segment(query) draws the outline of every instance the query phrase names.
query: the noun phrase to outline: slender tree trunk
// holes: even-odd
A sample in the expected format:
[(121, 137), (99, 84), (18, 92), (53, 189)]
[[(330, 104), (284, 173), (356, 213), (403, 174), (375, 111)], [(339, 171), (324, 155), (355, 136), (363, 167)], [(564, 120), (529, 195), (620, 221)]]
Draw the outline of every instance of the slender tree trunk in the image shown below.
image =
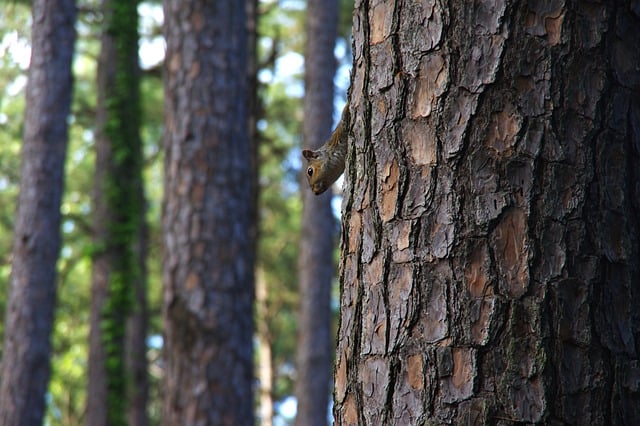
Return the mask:
[(126, 359), (127, 371), (130, 377), (130, 395), (128, 403), (128, 425), (133, 426), (145, 426), (149, 424), (148, 406), (149, 396), (149, 380), (147, 352), (147, 344), (149, 316), (147, 298), (147, 269), (146, 265), (148, 250), (148, 228), (146, 222), (146, 197), (142, 179), (139, 184), (133, 188), (137, 195), (137, 202), (141, 206), (139, 219), (140, 226), (135, 237), (136, 241), (134, 248), (134, 253), (138, 267), (138, 279), (134, 282), (133, 309), (128, 318), (126, 340)]
[[(330, 390), (331, 367), (333, 348), (331, 334), (331, 284), (334, 276), (333, 255), (336, 225), (331, 206), (331, 190), (317, 197), (303, 185), (303, 211), (299, 261), (300, 285), (299, 336), (295, 390), (298, 405), (296, 421), (297, 426), (326, 425)], [(336, 61), (333, 53), (337, 34), (338, 12), (338, 1), (308, 0), (307, 5), (307, 18), (305, 54), (305, 92), (303, 134), (305, 148), (317, 149), (328, 139), (331, 129), (334, 93), (333, 83), (336, 67)]]
[[(250, 147), (250, 154), (249, 158), (253, 199), (252, 203), (253, 207), (250, 220), (253, 227), (251, 231), (254, 244), (253, 252), (257, 252), (258, 231), (259, 227), (257, 214), (259, 194), (258, 175), (258, 153), (259, 135), (257, 125), (261, 112), (261, 101), (259, 93), (257, 44), (258, 40), (258, 0), (245, 0), (246, 8), (248, 58), (247, 62), (248, 124)], [(258, 343), (257, 370), (258, 388), (258, 409), (260, 424), (264, 426), (271, 426), (273, 418), (273, 376), (271, 343), (265, 318), (265, 314), (267, 307), (267, 288), (265, 279), (256, 271), (255, 285), (256, 311), (256, 339)]]
[[(257, 252), (258, 231), (259, 227), (257, 214), (259, 194), (258, 175), (258, 146), (260, 137), (258, 132), (257, 123), (261, 115), (261, 98), (259, 93), (257, 44), (258, 38), (258, 0), (245, 0), (247, 13), (248, 60), (247, 65), (248, 97), (249, 105), (248, 126), (250, 145), (250, 167), (252, 190), (254, 197), (253, 203), (254, 209), (250, 220), (254, 227), (253, 231), (254, 251)], [(260, 426), (272, 426), (274, 412), (273, 389), (274, 382), (273, 375), (273, 365), (272, 342), (269, 330), (268, 313), (267, 283), (263, 274), (257, 268), (255, 282), (256, 337), (258, 354), (256, 358), (257, 362), (258, 398), (258, 418)]]
[(256, 314), (257, 322), (258, 362), (259, 400), (259, 418), (261, 426), (273, 426), (274, 407), (273, 394), (273, 370), (272, 341), (269, 330), (268, 323), (268, 312), (267, 283), (262, 273), (259, 270), (256, 277)]
[(217, 2), (164, 0), (165, 36), (167, 43), (165, 91), (165, 195), (163, 209), (163, 227), (165, 251), (163, 270), (164, 292), (163, 316), (165, 329), (164, 352), (165, 359), (163, 425), (254, 425), (253, 375), (254, 223), (255, 200), (248, 124), (246, 3), (230, 0)]
[(357, 2), (354, 24), (354, 72), (351, 101), (352, 135), (347, 165), (342, 234), (341, 313), (335, 377), (335, 418), (340, 425), (423, 424), (499, 424), (524, 423), (599, 425), (640, 423), (639, 361), (640, 306), (640, 105), (638, 101), (640, 50), (640, 11), (626, 2), (560, 2), (530, 1), (451, 3), (399, 0), (392, 2)]
[(6, 316), (0, 391), (0, 424), (5, 426), (42, 425), (45, 409), (45, 395), (50, 375), (51, 336), (56, 292), (56, 267), (60, 246), (60, 205), (63, 188), (64, 163), (68, 138), (67, 121), (70, 109), (72, 86), (71, 68), (75, 37), (75, 2), (71, 0), (35, 0), (33, 4), (32, 54), (26, 93), (26, 113), (19, 196), (14, 236), (9, 296)]
[(125, 424), (146, 425), (147, 376), (146, 371), (146, 334), (145, 255), (144, 194), (142, 178), (142, 146), (139, 132), (140, 124), (137, 13), (135, 1), (120, 0), (103, 0), (102, 7), (105, 15), (98, 69), (98, 101), (94, 206), (94, 238), (96, 250), (93, 260), (89, 376), (85, 424), (92, 426)]

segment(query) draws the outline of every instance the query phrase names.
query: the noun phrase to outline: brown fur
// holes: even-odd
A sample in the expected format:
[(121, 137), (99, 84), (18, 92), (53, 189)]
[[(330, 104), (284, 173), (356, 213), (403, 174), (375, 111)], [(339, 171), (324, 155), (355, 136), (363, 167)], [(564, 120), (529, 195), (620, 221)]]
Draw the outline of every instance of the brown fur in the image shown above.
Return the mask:
[(339, 123), (328, 141), (322, 147), (315, 151), (306, 149), (302, 151), (302, 155), (308, 162), (305, 174), (312, 190), (317, 195), (322, 194), (337, 180), (344, 170), (347, 147), (349, 116), (348, 104), (344, 109)]

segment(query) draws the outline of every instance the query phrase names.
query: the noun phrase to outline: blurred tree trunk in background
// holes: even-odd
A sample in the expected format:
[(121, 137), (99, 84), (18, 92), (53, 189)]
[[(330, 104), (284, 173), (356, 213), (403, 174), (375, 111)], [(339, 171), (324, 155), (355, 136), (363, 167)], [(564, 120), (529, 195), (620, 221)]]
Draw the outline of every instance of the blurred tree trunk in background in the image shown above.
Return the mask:
[(352, 136), (347, 165), (342, 235), (341, 313), (335, 383), (335, 414), (338, 425), (424, 424), (640, 424), (640, 185), (640, 49), (640, 10), (629, 2), (560, 2), (532, 1), (451, 3), (399, 0), (395, 2), (358, 2), (354, 23), (354, 71), (351, 98)]
[[(127, 390), (127, 413), (129, 426), (147, 426), (149, 422), (148, 406), (149, 400), (149, 362), (147, 358), (148, 346), (149, 311), (148, 304), (148, 272), (147, 263), (148, 259), (149, 229), (146, 218), (147, 204), (144, 176), (145, 161), (141, 130), (142, 117), (141, 113), (140, 90), (139, 40), (138, 23), (139, 19), (137, 8), (139, 1), (127, 1), (120, 0), (117, 4), (123, 6), (122, 13), (128, 15), (128, 19), (123, 19), (122, 24), (127, 30), (117, 37), (126, 38), (126, 46), (122, 46), (121, 56), (119, 60), (123, 62), (123, 68), (133, 75), (127, 80), (130, 94), (128, 102), (132, 104), (122, 110), (128, 142), (130, 160), (130, 178), (127, 188), (127, 198), (133, 200), (128, 219), (133, 227), (129, 229), (132, 247), (133, 274), (129, 283), (133, 305), (127, 317), (125, 343), (125, 358), (128, 383)], [(137, 116), (129, 117), (123, 114), (137, 114)]]
[(149, 361), (147, 357), (148, 346), (149, 311), (147, 293), (148, 270), (146, 265), (148, 256), (148, 226), (146, 220), (146, 199), (144, 182), (143, 180), (132, 188), (136, 193), (137, 202), (140, 207), (138, 220), (140, 225), (136, 231), (133, 253), (138, 266), (138, 276), (133, 284), (133, 307), (127, 319), (125, 348), (126, 352), (126, 366), (129, 377), (128, 412), (128, 426), (145, 426), (149, 424), (148, 404), (149, 400)]
[(33, 4), (33, 21), (31, 47), (31, 61), (26, 92), (26, 109), (20, 187), (14, 235), (10, 284), (5, 326), (0, 393), (0, 424), (7, 426), (42, 425), (45, 408), (45, 394), (50, 374), (51, 336), (56, 293), (56, 266), (61, 242), (60, 231), (60, 205), (63, 188), (64, 164), (68, 138), (68, 118), (70, 110), (72, 83), (71, 67), (74, 47), (76, 7), (74, 0), (35, 0)]
[[(259, 206), (260, 188), (258, 182), (259, 165), (258, 158), (260, 135), (256, 125), (262, 114), (262, 101), (260, 96), (258, 75), (259, 69), (257, 44), (258, 38), (259, 4), (258, 0), (246, 0), (247, 17), (248, 59), (247, 63), (248, 99), (249, 104), (248, 113), (248, 122), (249, 140), (251, 145), (250, 154), (250, 171), (253, 188), (252, 193), (254, 197), (251, 221), (253, 227), (254, 251), (257, 257), (257, 241), (259, 237), (259, 216), (257, 212)], [(272, 342), (267, 321), (267, 284), (263, 274), (259, 273), (257, 266), (255, 272), (255, 306), (257, 354), (256, 359), (256, 369), (258, 400), (258, 421), (261, 426), (272, 426), (274, 410), (273, 391), (274, 381), (273, 377)]]
[[(300, 426), (327, 425), (328, 404), (332, 370), (331, 366), (334, 349), (333, 345), (331, 321), (331, 286), (334, 275), (334, 244), (337, 228), (331, 206), (332, 190), (316, 197), (304, 182), (302, 186), (303, 210), (299, 258), (300, 292), (299, 324), (295, 392), (297, 400), (297, 411), (296, 424)], [(306, 19), (305, 70), (305, 89), (303, 135), (305, 148), (317, 149), (329, 138), (331, 130), (334, 99), (333, 80), (336, 69), (334, 50), (337, 35), (338, 15), (338, 0), (309, 0), (307, 4)]]
[(257, 364), (257, 376), (259, 383), (259, 397), (258, 402), (259, 424), (262, 426), (272, 426), (274, 413), (273, 386), (274, 382), (273, 359), (272, 347), (273, 341), (268, 325), (269, 312), (268, 311), (267, 283), (263, 273), (259, 269), (256, 274), (256, 313), (257, 323), (256, 328), (258, 348)]
[(247, 82), (248, 43), (246, 3), (232, 0), (213, 2), (201, 0), (164, 0), (166, 52), (165, 97), (165, 193), (163, 209), (163, 230), (165, 250), (163, 267), (164, 297), (163, 314), (165, 331), (164, 348), (164, 398), (162, 422), (166, 425), (219, 425), (252, 426), (254, 422), (253, 330), (255, 209), (254, 172), (252, 168), (252, 149), (248, 130), (249, 120)]
[(89, 372), (85, 425), (89, 426), (112, 425), (146, 425), (147, 378), (146, 367), (146, 332), (145, 257), (144, 192), (142, 178), (143, 158), (140, 127), (137, 2), (126, 0), (103, 0), (102, 7), (104, 16), (98, 72), (98, 90), (94, 208), (94, 243)]

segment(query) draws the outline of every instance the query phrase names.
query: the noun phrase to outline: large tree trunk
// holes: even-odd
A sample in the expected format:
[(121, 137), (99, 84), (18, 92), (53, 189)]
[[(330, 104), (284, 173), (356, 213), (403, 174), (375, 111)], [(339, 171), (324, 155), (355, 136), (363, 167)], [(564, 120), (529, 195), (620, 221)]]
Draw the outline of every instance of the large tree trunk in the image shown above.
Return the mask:
[(71, 67), (75, 37), (74, 25), (76, 13), (74, 0), (37, 0), (33, 2), (32, 54), (26, 93), (26, 110), (19, 197), (14, 235), (9, 297), (6, 316), (0, 391), (0, 424), (5, 426), (42, 425), (45, 408), (45, 394), (50, 375), (50, 336), (53, 322), (56, 288), (56, 267), (60, 246), (60, 205), (63, 188), (64, 163), (68, 137), (67, 121), (70, 109), (72, 85)]
[[(303, 184), (303, 210), (299, 260), (300, 292), (299, 324), (295, 392), (297, 400), (297, 411), (296, 424), (300, 426), (327, 425), (328, 402), (330, 391), (332, 354), (333, 350), (331, 335), (331, 285), (334, 275), (333, 259), (335, 221), (331, 207), (332, 190), (318, 197)], [(334, 93), (333, 83), (336, 67), (334, 50), (337, 33), (338, 13), (338, 0), (309, 0), (307, 4), (305, 60), (305, 89), (303, 135), (305, 148), (318, 149), (328, 138), (331, 131)]]
[(640, 71), (640, 11), (623, 2), (560, 2), (534, 1), (449, 3), (400, 0), (393, 2), (358, 2), (354, 22), (354, 77), (351, 103), (352, 123), (343, 208), (341, 315), (336, 369), (335, 412), (337, 424), (510, 424), (514, 422), (593, 425), (640, 423), (639, 361), (640, 307), (640, 171)]
[(163, 269), (164, 291), (163, 315), (165, 328), (164, 353), (165, 360), (163, 425), (253, 425), (253, 318), (254, 216), (255, 202), (250, 142), (248, 137), (247, 40), (245, 3), (232, 0), (213, 2), (201, 0), (165, 0), (165, 37), (167, 41), (165, 92), (166, 129), (165, 142), (165, 194), (163, 210), (163, 227), (165, 250)]

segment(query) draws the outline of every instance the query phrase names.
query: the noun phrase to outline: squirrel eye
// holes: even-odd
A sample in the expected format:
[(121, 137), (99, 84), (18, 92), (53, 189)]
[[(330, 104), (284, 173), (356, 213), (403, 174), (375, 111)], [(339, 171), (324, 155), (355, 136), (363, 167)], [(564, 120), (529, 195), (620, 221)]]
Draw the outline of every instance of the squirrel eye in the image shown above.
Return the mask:
[(307, 174), (310, 178), (313, 174), (313, 168), (311, 167), (310, 166), (307, 170)]

